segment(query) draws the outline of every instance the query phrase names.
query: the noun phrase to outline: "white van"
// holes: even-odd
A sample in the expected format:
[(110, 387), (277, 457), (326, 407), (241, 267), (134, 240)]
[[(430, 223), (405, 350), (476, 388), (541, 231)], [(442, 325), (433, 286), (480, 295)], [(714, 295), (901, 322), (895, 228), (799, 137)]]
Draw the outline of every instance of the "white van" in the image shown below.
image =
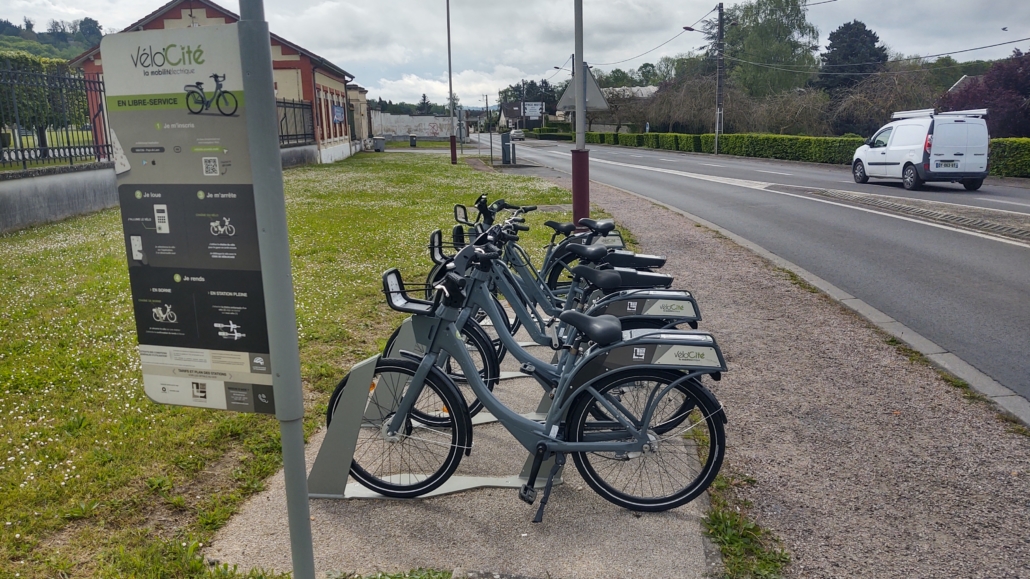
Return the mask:
[(852, 163), (854, 182), (865, 183), (871, 178), (900, 178), (907, 190), (918, 189), (924, 182), (935, 181), (961, 182), (970, 192), (979, 189), (988, 174), (988, 152), (989, 136), (985, 119), (987, 109), (937, 113), (932, 109), (896, 112), (892, 116), (893, 121), (880, 129), (855, 152)]

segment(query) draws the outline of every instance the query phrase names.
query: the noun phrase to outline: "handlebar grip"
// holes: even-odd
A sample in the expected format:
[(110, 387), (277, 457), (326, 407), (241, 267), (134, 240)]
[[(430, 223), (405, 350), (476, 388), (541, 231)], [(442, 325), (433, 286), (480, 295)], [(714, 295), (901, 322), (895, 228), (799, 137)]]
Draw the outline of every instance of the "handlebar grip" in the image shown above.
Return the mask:
[(524, 225), (523, 225), (516, 223), (517, 224), (513, 224), (513, 228), (517, 231), (529, 231), (531, 227)]
[(511, 221), (515, 223), (525, 223), (525, 219), (521, 217), (513, 217), (512, 216)]
[(531, 206), (524, 206), (521, 208), (523, 212), (529, 212), (537, 210), (537, 206), (533, 205), (529, 205)]

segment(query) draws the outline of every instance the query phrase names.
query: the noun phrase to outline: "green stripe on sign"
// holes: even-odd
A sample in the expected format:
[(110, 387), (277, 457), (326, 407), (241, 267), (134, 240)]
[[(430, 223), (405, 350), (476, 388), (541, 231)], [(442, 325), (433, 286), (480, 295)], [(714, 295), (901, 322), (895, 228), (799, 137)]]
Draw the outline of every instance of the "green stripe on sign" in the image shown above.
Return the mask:
[[(184, 91), (179, 93), (161, 94), (114, 96), (108, 96), (106, 100), (108, 111), (153, 110), (186, 110), (187, 95)], [(243, 91), (235, 91), (231, 93), (236, 98), (239, 107), (243, 107)], [(209, 109), (217, 112), (216, 102), (212, 100)], [(211, 98), (212, 94), (208, 94), (206, 98)]]

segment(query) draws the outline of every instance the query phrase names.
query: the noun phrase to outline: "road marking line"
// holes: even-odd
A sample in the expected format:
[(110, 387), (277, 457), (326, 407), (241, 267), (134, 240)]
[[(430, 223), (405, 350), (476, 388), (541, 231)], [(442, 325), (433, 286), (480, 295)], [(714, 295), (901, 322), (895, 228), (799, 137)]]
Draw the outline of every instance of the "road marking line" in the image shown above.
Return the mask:
[(637, 165), (612, 161), (597, 159), (598, 163), (608, 164), (647, 171), (663, 173), (758, 190), (784, 196), (827, 204), (882, 216), (982, 238), (1030, 249), (1030, 244), (985, 234), (970, 230), (962, 229), (936, 223), (870, 209), (803, 195), (771, 190), (766, 187), (776, 184), (763, 182), (692, 173), (670, 169)]
[(726, 167), (722, 165), (721, 165), (706, 163), (702, 163), (702, 165), (714, 167)]
[(792, 176), (792, 174), (788, 173), (774, 171), (760, 170), (756, 170), (754, 171), (758, 172), (781, 175), (788, 176)]
[(659, 158), (658, 160), (660, 161), (675, 162), (676, 162), (676, 160), (663, 158)]
[(1030, 204), (1000, 200), (988, 198), (977, 198), (975, 199), (999, 203), (1008, 204), (1022, 206), (1026, 207), (1030, 207)]
[(640, 155), (630, 155), (630, 156), (638, 158), (642, 158), (644, 156)]

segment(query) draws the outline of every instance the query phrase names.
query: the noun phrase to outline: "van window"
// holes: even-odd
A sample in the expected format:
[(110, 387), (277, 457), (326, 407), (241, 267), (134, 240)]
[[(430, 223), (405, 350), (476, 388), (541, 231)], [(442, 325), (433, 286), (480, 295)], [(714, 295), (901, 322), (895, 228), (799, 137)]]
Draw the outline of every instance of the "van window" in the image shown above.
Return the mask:
[(986, 147), (988, 144), (988, 132), (985, 125), (977, 124), (969, 124), (967, 128), (968, 132), (968, 146), (973, 147)]
[(925, 140), (926, 129), (922, 126), (918, 125), (900, 125), (894, 131), (894, 135), (891, 144), (891, 148), (909, 148), (918, 147), (924, 144)]
[(892, 128), (888, 128), (875, 136), (873, 142), (872, 147), (875, 148), (881, 147), (885, 147), (888, 141), (892, 131)]
[(933, 144), (934, 148), (941, 147), (965, 147), (967, 136), (967, 125), (964, 123), (939, 123), (935, 128), (933, 140)]

